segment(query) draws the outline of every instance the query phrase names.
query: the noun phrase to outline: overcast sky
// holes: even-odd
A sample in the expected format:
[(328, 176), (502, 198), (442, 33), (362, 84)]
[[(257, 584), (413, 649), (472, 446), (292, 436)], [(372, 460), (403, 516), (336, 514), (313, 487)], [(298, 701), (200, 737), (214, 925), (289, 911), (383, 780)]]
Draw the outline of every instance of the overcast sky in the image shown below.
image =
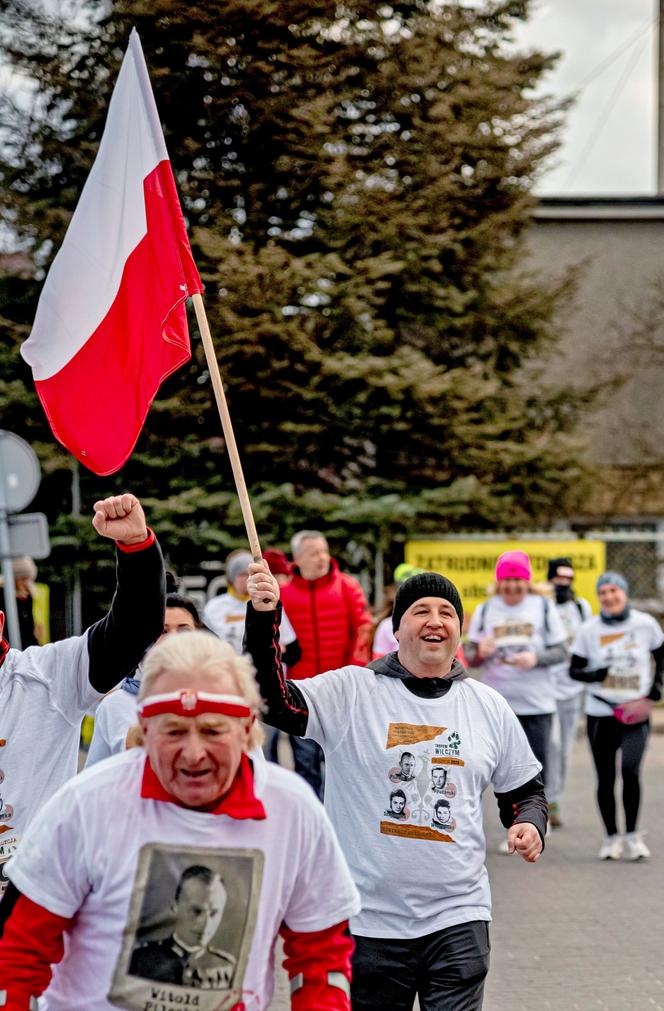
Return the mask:
[(655, 192), (655, 61), (657, 0), (535, 0), (533, 17), (522, 35), (527, 43), (562, 54), (556, 72), (546, 80), (546, 88), (559, 96), (576, 92), (587, 78), (614, 54), (611, 64), (581, 88), (575, 107), (569, 113), (564, 145), (558, 154), (558, 165), (548, 173), (538, 190), (547, 194), (651, 194)]
[[(651, 194), (655, 192), (655, 54), (659, 0), (533, 0), (533, 16), (521, 35), (525, 43), (547, 51), (561, 51), (558, 67), (545, 81), (545, 89), (561, 96), (578, 92), (577, 103), (569, 113), (563, 146), (557, 157), (558, 164), (549, 171), (538, 188), (542, 194)], [(49, 0), (53, 2), (76, 4), (76, 0)]]

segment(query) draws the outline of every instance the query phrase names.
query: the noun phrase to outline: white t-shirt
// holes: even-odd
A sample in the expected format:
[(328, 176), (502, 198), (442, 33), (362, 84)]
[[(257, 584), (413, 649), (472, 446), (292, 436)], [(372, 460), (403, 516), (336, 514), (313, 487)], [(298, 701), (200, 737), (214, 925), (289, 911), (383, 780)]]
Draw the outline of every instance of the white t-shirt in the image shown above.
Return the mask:
[(81, 721), (87, 711), (95, 706), (102, 696), (88, 683), (89, 659), (87, 634), (40, 646), (32, 646), (23, 651), (10, 649), (0, 669), (0, 893), (3, 889), (5, 863), (14, 853), (23, 833), (35, 815), (66, 780), (76, 774)]
[(128, 692), (121, 687), (106, 695), (99, 704), (96, 714), (93, 734), (85, 764), (88, 767), (105, 758), (125, 750), (126, 738), (129, 728), (138, 722), (137, 705), (137, 695)]
[[(592, 617), (591, 605), (584, 598), (577, 598), (555, 606), (560, 617), (566, 633), (566, 644), (571, 657), (571, 647), (578, 629), (582, 623)], [(561, 701), (574, 698), (583, 692), (585, 687), (583, 683), (573, 680), (569, 675), (569, 656), (565, 661), (559, 664), (551, 665), (551, 671), (554, 681), (556, 699)]]
[(379, 623), (376, 629), (373, 642), (372, 651), (374, 656), (379, 657), (383, 656), (389, 653), (397, 651), (398, 647), (398, 642), (395, 637), (392, 627), (392, 619), (389, 615)]
[[(238, 654), (242, 654), (242, 647), (245, 627), (247, 599), (242, 599), (230, 591), (210, 599), (203, 610), (203, 620), (206, 626), (221, 639), (228, 642)], [(286, 613), (282, 610), (279, 638), (281, 645), (286, 646), (295, 641), (297, 637)]]
[(636, 609), (631, 609), (627, 619), (617, 624), (608, 624), (599, 616), (593, 616), (579, 628), (571, 648), (573, 654), (587, 658), (589, 670), (608, 667), (608, 675), (603, 682), (588, 685), (586, 700), (586, 714), (596, 716), (612, 715), (614, 709), (593, 696), (600, 696), (613, 704), (618, 704), (648, 695), (652, 685), (653, 671), (651, 652), (659, 647), (664, 640), (661, 627), (653, 617)]
[(490, 782), (498, 793), (524, 785), (540, 771), (520, 724), (501, 696), (473, 679), (456, 680), (444, 697), (426, 700), (413, 695), (402, 682), (353, 665), (297, 682), (309, 706), (307, 735), (324, 748), (326, 765), (325, 805), (362, 898), (362, 911), (350, 922), (353, 933), (368, 937), (415, 938), (455, 924), (491, 918), (490, 888), (486, 869), (481, 797)]
[(554, 603), (541, 596), (529, 593), (518, 605), (506, 605), (500, 596), (494, 596), (475, 610), (470, 623), (468, 639), (476, 644), (484, 637), (492, 636), (496, 642), (496, 652), (484, 661), (480, 669), (483, 681), (502, 695), (517, 715), (533, 715), (553, 713), (556, 709), (554, 682), (550, 667), (538, 666), (526, 671), (507, 662), (518, 653), (531, 650), (538, 653), (546, 647), (565, 643), (565, 631)]
[[(92, 767), (63, 787), (25, 838), (23, 846), (9, 868), (9, 878), (23, 894), (55, 914), (77, 920), (65, 937), (65, 958), (53, 968), (53, 980), (44, 994), (46, 1011), (111, 1011), (118, 1006), (138, 1011), (153, 1007), (162, 1011), (180, 1011), (184, 1007), (212, 1011), (242, 1000), (247, 1011), (265, 1011), (272, 997), (275, 940), (282, 922), (299, 933), (318, 931), (345, 920), (359, 910), (359, 898), (327, 817), (308, 785), (291, 772), (267, 763), (255, 770), (255, 791), (265, 804), (266, 820), (242, 820), (185, 809), (170, 803), (139, 797), (146, 752), (135, 748)], [(229, 969), (223, 985), (213, 988), (151, 981), (128, 971), (136, 950), (150, 942), (167, 946), (174, 938), (174, 896), (183, 869), (203, 866), (223, 878), (227, 903), (203, 954), (204, 961), (221, 952)]]

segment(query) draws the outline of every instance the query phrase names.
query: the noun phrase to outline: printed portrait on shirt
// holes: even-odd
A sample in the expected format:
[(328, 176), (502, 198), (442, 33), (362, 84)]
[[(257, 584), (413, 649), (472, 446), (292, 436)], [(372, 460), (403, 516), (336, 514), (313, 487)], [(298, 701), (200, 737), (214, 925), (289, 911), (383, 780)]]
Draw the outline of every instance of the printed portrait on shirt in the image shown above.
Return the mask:
[(449, 799), (453, 799), (456, 794), (456, 786), (449, 781), (449, 769), (443, 766), (437, 765), (433, 765), (430, 771), (431, 781), (429, 785), (430, 792), (434, 795), (441, 795)]
[(638, 642), (633, 632), (620, 632), (602, 636), (600, 641), (604, 657), (604, 664), (608, 670), (607, 676), (602, 683), (602, 690), (607, 691), (620, 691), (631, 692), (638, 691), (640, 686), (640, 658)]
[(380, 805), (380, 833), (385, 835), (455, 844), (453, 833), (457, 827), (457, 821), (452, 812), (452, 803), (457, 796), (457, 780), (464, 766), (461, 735), (455, 728), (401, 723), (389, 725), (386, 746), (386, 776), (394, 786), (390, 793), (389, 803)]
[(501, 620), (501, 623), (493, 626), (493, 635), (496, 645), (494, 657), (499, 660), (509, 663), (519, 653), (533, 649), (534, 624), (528, 621), (510, 618)]
[(255, 927), (258, 899), (263, 868), (263, 854), (254, 850), (209, 849), (148, 844), (141, 849), (122, 946), (109, 999), (130, 1011), (142, 1011), (157, 999), (163, 1011), (178, 1011), (189, 994), (199, 994), (194, 1005), (204, 1011), (231, 1008), (242, 999), (242, 984)]
[(452, 815), (451, 806), (449, 800), (442, 798), (434, 800), (433, 809), (433, 816), (430, 827), (443, 832), (450, 832), (454, 831), (456, 824), (455, 820)]
[(407, 820), (409, 813), (407, 806), (407, 796), (403, 789), (397, 788), (390, 793), (388, 808), (384, 812), (384, 816), (397, 820)]
[(410, 751), (403, 751), (399, 758), (399, 764), (389, 770), (388, 776), (391, 782), (396, 783), (409, 783), (414, 781), (416, 772), (416, 759), (414, 754)]
[[(0, 793), (0, 899), (8, 886), (8, 879), (5, 873), (7, 863), (16, 852), (20, 837), (13, 826), (14, 812), (13, 806)], [(0, 787), (4, 783), (5, 777), (4, 771), (0, 768)], [(0, 739), (0, 749), (6, 745), (6, 739)]]
[(21, 838), (19, 834), (14, 831), (11, 825), (0, 824), (0, 899), (5, 891), (9, 882), (6, 872), (7, 865), (16, 852)]

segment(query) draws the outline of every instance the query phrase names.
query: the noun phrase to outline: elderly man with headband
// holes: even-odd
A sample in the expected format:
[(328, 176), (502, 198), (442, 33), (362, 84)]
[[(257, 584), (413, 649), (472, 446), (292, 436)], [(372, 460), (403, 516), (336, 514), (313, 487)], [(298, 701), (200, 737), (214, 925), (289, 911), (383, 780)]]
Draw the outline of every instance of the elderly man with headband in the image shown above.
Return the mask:
[(67, 784), (44, 810), (9, 869), (10, 885), (0, 909), (0, 1009), (29, 1011), (41, 995), (46, 1011), (108, 1011), (119, 1006), (127, 1009), (196, 1007), (200, 1011), (265, 1011), (272, 997), (273, 957), (277, 934), (283, 935), (294, 1010), (349, 1011), (351, 941), (347, 920), (359, 910), (358, 896), (326, 815), (308, 787), (294, 774), (268, 763), (253, 766), (247, 752), (260, 744), (261, 729), (256, 721), (260, 701), (248, 660), (207, 632), (194, 631), (167, 637), (146, 656), (138, 703), (144, 745), (101, 762)]
[[(299, 682), (286, 681), (276, 660), (279, 616), (279, 587), (264, 562), (250, 565), (246, 644), (256, 666), (259, 685), (267, 707), (266, 721), (290, 733), (313, 739), (324, 749), (329, 775), (325, 803), (362, 898), (362, 911), (350, 920), (356, 947), (353, 960), (352, 1011), (411, 1011), (416, 995), (423, 1011), (473, 1011), (480, 1008), (489, 958), (488, 922), (492, 918), (480, 797), (491, 783), (512, 850), (531, 863), (540, 857), (546, 825), (546, 805), (538, 764), (515, 715), (497, 692), (469, 678), (456, 656), (464, 610), (456, 587), (443, 576), (428, 571), (409, 578), (397, 589), (392, 622), (399, 649), (365, 667), (350, 665)], [(442, 795), (430, 791), (434, 768), (448, 771)], [(435, 818), (436, 805), (442, 798), (450, 805), (443, 828)], [(405, 798), (394, 809), (395, 783)], [(403, 756), (409, 753), (408, 774), (403, 775)]]

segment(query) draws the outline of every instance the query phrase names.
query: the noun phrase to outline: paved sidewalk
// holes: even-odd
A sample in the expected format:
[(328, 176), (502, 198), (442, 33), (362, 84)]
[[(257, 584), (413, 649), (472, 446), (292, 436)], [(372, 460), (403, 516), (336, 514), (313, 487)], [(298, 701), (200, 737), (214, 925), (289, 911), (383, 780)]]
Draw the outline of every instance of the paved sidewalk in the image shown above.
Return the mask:
[[(653, 734), (646, 759), (641, 823), (649, 832), (646, 840), (653, 854), (651, 861), (637, 864), (600, 862), (595, 858), (602, 836), (595, 805), (592, 769), (585, 739), (577, 741), (564, 807), (566, 826), (550, 834), (542, 861), (531, 867), (516, 857), (499, 856), (495, 852), (502, 835), (492, 794), (487, 795), (485, 820), (494, 905), (492, 964), (483, 1011), (540, 1011), (554, 1008), (570, 1011), (664, 1011), (664, 903), (661, 896), (664, 877), (664, 734)], [(283, 980), (279, 979), (279, 989), (271, 1011), (286, 1011), (289, 1007)]]
[(488, 860), (494, 897), (493, 958), (483, 1011), (539, 1011), (550, 1007), (570, 1011), (646, 1011), (664, 1009), (664, 904), (661, 899), (664, 870), (664, 736), (653, 734), (644, 765), (641, 826), (649, 831), (646, 840), (652, 852), (652, 860), (636, 864), (597, 861), (596, 855), (602, 836), (594, 800), (593, 773), (585, 739), (577, 742), (563, 810), (566, 826), (550, 834), (542, 861), (532, 867), (491, 853), (501, 836), (494, 819), (486, 818), (490, 855)]

